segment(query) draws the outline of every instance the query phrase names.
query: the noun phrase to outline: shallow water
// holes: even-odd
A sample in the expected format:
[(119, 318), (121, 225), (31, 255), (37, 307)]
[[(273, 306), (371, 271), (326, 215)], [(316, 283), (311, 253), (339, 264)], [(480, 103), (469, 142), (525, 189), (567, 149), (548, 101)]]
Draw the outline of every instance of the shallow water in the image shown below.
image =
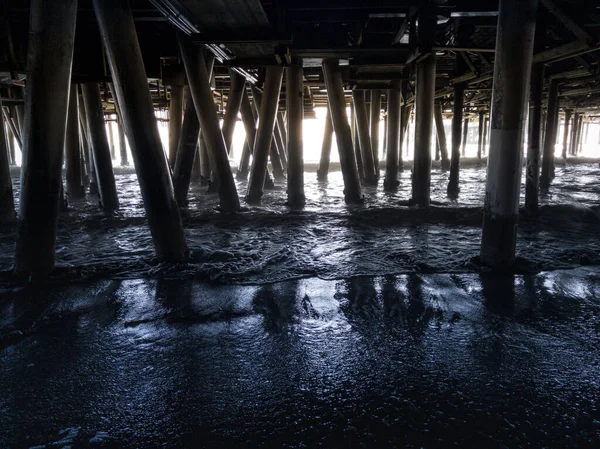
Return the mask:
[(600, 276), (597, 269), (581, 268), (519, 276), (498, 276), (487, 274), (413, 274), (328, 281), (312, 278), (258, 286), (210, 285), (204, 282), (173, 280), (98, 281), (63, 287), (13, 289), (0, 296), (0, 332), (13, 329), (0, 340), (0, 447), (86, 448), (187, 447), (366, 447), (597, 448), (600, 444)]
[[(470, 261), (479, 252), (481, 213), (485, 184), (485, 167), (462, 168), (460, 197), (455, 202), (446, 197), (447, 174), (434, 169), (431, 183), (433, 207), (428, 212), (407, 207), (410, 194), (410, 171), (402, 172), (399, 192), (392, 194), (370, 187), (364, 187), (365, 205), (347, 206), (343, 200), (341, 172), (331, 172), (327, 183), (317, 183), (315, 173), (305, 173), (307, 204), (303, 211), (290, 211), (285, 204), (285, 186), (266, 192), (261, 207), (247, 206), (245, 211), (236, 215), (221, 214), (218, 210), (218, 197), (199, 185), (192, 185), (189, 208), (182, 213), (192, 256), (189, 263), (177, 265), (158, 263), (153, 257), (153, 249), (135, 174), (118, 169), (116, 176), (121, 207), (116, 217), (106, 217), (98, 209), (96, 199), (89, 196), (85, 202), (73, 203), (69, 212), (61, 214), (57, 243), (57, 278), (69, 280), (103, 278), (128, 279), (146, 277), (217, 280), (224, 283), (266, 283), (289, 279), (315, 276), (325, 279), (337, 279), (351, 276), (393, 274), (413, 272), (471, 272), (475, 270)], [(522, 216), (519, 228), (518, 255), (530, 262), (527, 268), (537, 271), (600, 263), (600, 196), (599, 169), (597, 164), (557, 166), (557, 175), (549, 194), (542, 196), (539, 217)], [(10, 282), (10, 268), (13, 258), (15, 234), (12, 228), (4, 228), (0, 234), (0, 270), (4, 270), (1, 278)], [(240, 197), (245, 194), (247, 184), (243, 182), (237, 184)], [(17, 177), (14, 191), (19, 191)]]

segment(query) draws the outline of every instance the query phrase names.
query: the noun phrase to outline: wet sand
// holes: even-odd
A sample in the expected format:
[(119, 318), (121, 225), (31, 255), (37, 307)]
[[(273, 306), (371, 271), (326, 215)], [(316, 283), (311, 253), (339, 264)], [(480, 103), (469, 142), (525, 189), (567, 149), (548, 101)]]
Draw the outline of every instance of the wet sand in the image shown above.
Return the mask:
[(189, 281), (144, 280), (104, 281), (46, 289), (20, 288), (2, 292), (0, 315), (3, 336), (0, 363), (0, 447), (36, 447), (382, 447), (591, 448), (600, 445), (600, 272), (582, 268), (521, 276), (419, 274), (326, 281), (313, 278), (260, 286), (231, 286)]

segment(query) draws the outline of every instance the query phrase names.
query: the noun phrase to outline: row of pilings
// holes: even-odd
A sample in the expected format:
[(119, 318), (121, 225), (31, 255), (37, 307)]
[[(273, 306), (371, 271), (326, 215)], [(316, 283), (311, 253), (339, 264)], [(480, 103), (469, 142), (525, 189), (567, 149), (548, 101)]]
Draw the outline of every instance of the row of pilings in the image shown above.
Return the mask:
[[(300, 208), (305, 203), (302, 154), (303, 78), (302, 60), (296, 58), (288, 67), (268, 66), (262, 91), (251, 85), (252, 103), (243, 77), (232, 70), (230, 92), (222, 129), (220, 125), (210, 85), (215, 60), (181, 33), (176, 35), (188, 82), (171, 85), (171, 125), (167, 158), (161, 142), (131, 11), (127, 0), (92, 0), (112, 78), (110, 86), (120, 127), (128, 140), (157, 257), (164, 261), (183, 262), (189, 254), (179, 208), (184, 206), (195, 166), (218, 194), (222, 213), (237, 213), (241, 207), (229, 159), (233, 130), (239, 112), (247, 134), (237, 179), (249, 178), (245, 201), (250, 204), (260, 203), (265, 188), (273, 181), (267, 167), (270, 160), (274, 179), (287, 179), (288, 204)], [(31, 4), (29, 53), (21, 135), (23, 152), (14, 272), (23, 277), (44, 278), (54, 269), (56, 233), (62, 194), (62, 159), (66, 151), (67, 187), (69, 195), (80, 196), (82, 173), (89, 167), (90, 185), (97, 187), (103, 209), (109, 214), (119, 206), (106, 131), (99, 84), (71, 85), (71, 79), (77, 0), (54, 1), (42, 0)], [(541, 138), (540, 91), (543, 87), (543, 69), (532, 65), (537, 2), (533, 0), (502, 0), (499, 13), (490, 122), (490, 138), (481, 253), (481, 264), (495, 268), (511, 267), (514, 263), (523, 141), (527, 99), (531, 80), (531, 112), (527, 170), (528, 192), (537, 198)], [(415, 119), (415, 133), (411, 204), (416, 207), (429, 208), (430, 196), (432, 128), (434, 124), (443, 168), (450, 169), (448, 194), (458, 194), (461, 139), (464, 150), (464, 84), (455, 83), (450, 155), (443, 130), (441, 105), (435, 103), (436, 58), (432, 38), (437, 19), (433, 10), (427, 5), (420, 10), (418, 41), (422, 56), (416, 62), (416, 93), (409, 102), (404, 81), (392, 83), (387, 93), (386, 155), (385, 190), (398, 188), (398, 173), (402, 165), (402, 146), (412, 106)], [(346, 203), (362, 203), (362, 185), (377, 185), (379, 176), (378, 137), (381, 91), (372, 92), (368, 109), (364, 91), (354, 90), (350, 119), (348, 115), (342, 72), (338, 60), (325, 59), (322, 66), (328, 99), (326, 129), (318, 175), (320, 180), (327, 177), (333, 134), (337, 141)], [(558, 81), (550, 83), (541, 184), (546, 185), (553, 176), (553, 150), (558, 119)], [(8, 148), (0, 150), (1, 198), (6, 198), (0, 211), (6, 217), (14, 206), (10, 184)], [(479, 114), (479, 157), (485, 140), (485, 114)], [(286, 115), (278, 109), (284, 75), (286, 82)], [(573, 129), (581, 127), (581, 117), (575, 116)]]

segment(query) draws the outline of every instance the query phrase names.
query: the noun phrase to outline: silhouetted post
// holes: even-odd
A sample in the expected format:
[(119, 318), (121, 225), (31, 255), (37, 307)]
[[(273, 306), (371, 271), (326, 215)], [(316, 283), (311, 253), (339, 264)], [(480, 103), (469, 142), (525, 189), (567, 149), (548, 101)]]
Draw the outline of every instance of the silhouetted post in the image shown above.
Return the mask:
[(129, 164), (127, 150), (125, 135), (123, 122), (122, 117), (119, 113), (117, 116), (118, 130), (119, 139), (120, 159), (120, 166), (128, 166)]
[(370, 125), (371, 147), (376, 175), (379, 179), (379, 144), (380, 140), (379, 135), (381, 106), (381, 93), (379, 89), (371, 89), (370, 118)]
[[(541, 137), (541, 121), (544, 69), (544, 63), (535, 63), (532, 67), (530, 85), (529, 118), (528, 143), (527, 147), (526, 172), (525, 205), (528, 210), (533, 211), (537, 209), (538, 205), (539, 180), (540, 168), (540, 150), (542, 146)], [(543, 27), (536, 31), (536, 36), (535, 40), (536, 48), (539, 44), (538, 41), (544, 37), (539, 35)]]
[(386, 172), (383, 186), (386, 191), (396, 191), (399, 184), (398, 177), (398, 164), (400, 124), (401, 98), (400, 85), (397, 81), (387, 92), (387, 135), (386, 140), (387, 144), (386, 157)]
[(564, 128), (562, 144), (562, 150), (561, 157), (564, 159), (568, 158), (567, 157), (568, 143), (568, 137), (570, 122), (571, 122), (572, 110), (569, 109), (565, 110)]
[(182, 124), (183, 108), (183, 86), (179, 85), (172, 85), (170, 90), (169, 113), (169, 134), (168, 132), (169, 140), (169, 164), (172, 169), (174, 167), (177, 155), (177, 150), (179, 143)]
[(83, 137), (84, 145), (84, 152), (85, 150), (88, 163), (89, 185), (89, 194), (98, 194), (98, 185), (93, 152), (93, 147), (88, 129), (87, 113), (86, 115), (85, 104), (82, 93), (79, 95), (79, 108), (80, 130)]
[(179, 206), (183, 207), (187, 205), (187, 196), (189, 188), (197, 150), (200, 129), (200, 125), (193, 102), (190, 97), (186, 104), (183, 121), (180, 132), (178, 146), (175, 153), (176, 157), (173, 172), (173, 183), (175, 198)]
[(233, 135), (244, 92), (245, 88), (245, 78), (241, 75), (233, 70), (229, 70), (231, 82), (225, 113), (223, 120), (222, 132), (226, 147), (230, 156), (232, 153), (232, 143)]
[(209, 73), (207, 71), (202, 49), (194, 47), (186, 36), (178, 32), (178, 40), (189, 83), (194, 105), (200, 121), (202, 137), (205, 141), (219, 181), (218, 191), (221, 209), (225, 212), (239, 211), (240, 203), (228, 158), (228, 154), (220, 127), (211, 89)]
[(77, 8), (77, 0), (37, 0), (30, 4), (30, 26), (27, 61), (27, 77), (25, 101), (25, 114), (27, 118), (22, 127), (23, 146), (17, 234), (15, 256), (15, 273), (20, 276), (27, 276), (31, 279), (45, 278), (53, 270), (55, 262), (55, 247), (61, 185), (61, 169), (63, 157), (70, 87)]
[(415, 106), (415, 127), (414, 164), (412, 180), (412, 204), (421, 207), (428, 207), (430, 203), (431, 153), (431, 142), (433, 119), (436, 63), (435, 52), (431, 50), (434, 42), (435, 30), (437, 18), (434, 10), (427, 6), (421, 8), (419, 18), (418, 43), (421, 53), (429, 53), (417, 64)]
[(175, 262), (185, 261), (188, 257), (189, 253), (183, 226), (174, 194), (168, 163), (161, 142), (149, 88), (129, 2), (120, 0), (93, 0), (94, 11), (98, 22), (116, 93), (131, 151), (157, 259)]
[(267, 170), (268, 156), (271, 149), (282, 81), (283, 73), (283, 68), (279, 67), (267, 67), (264, 85), (264, 90), (260, 106), (258, 129), (256, 134), (253, 152), (253, 160), (247, 194), (246, 201), (250, 203), (259, 203), (262, 197)]
[(322, 66), (331, 114), (331, 119), (336, 137), (345, 189), (344, 194), (346, 203), (355, 203), (362, 202), (361, 188), (356, 161), (353, 150), (353, 145), (350, 128), (346, 111), (346, 106), (341, 73), (339, 67), (339, 61), (335, 60), (324, 60)]
[(256, 118), (255, 118), (252, 106), (249, 100), (249, 96), (246, 90), (244, 88), (242, 99), (241, 108), (240, 108), (242, 119), (244, 125), (246, 137), (240, 162), (236, 176), (237, 180), (246, 180), (248, 176), (250, 162), (256, 134)]
[(486, 155), (488, 143), (489, 123), (490, 125), (489, 117), (488, 115), (485, 120), (484, 130), (483, 147), (482, 152), (484, 157)]
[(353, 101), (351, 110), (353, 113), (351, 116), (351, 127), (353, 135), (353, 149), (357, 167), (359, 179), (362, 181), (364, 180), (364, 170), (361, 152), (360, 141), (358, 134), (358, 124), (356, 118), (356, 107)]
[(439, 145), (441, 157), (441, 168), (442, 172), (447, 171), (449, 167), (448, 151), (447, 146), (447, 141), (443, 122), (442, 107), (440, 103), (435, 104), (435, 117), (434, 115), (437, 135), (437, 138)]
[(458, 84), (454, 86), (454, 96), (452, 125), (452, 142), (449, 181), (447, 190), (447, 194), (452, 198), (457, 196), (460, 190), (459, 185), (460, 160), (461, 134), (463, 118), (464, 90), (464, 84)]
[[(16, 165), (16, 155), (14, 141), (14, 135), (10, 126), (7, 121), (5, 128), (4, 127), (5, 131), (7, 140), (7, 148), (9, 155), (9, 162), (11, 166)], [(1, 114), (0, 116), (0, 122), (4, 122)]]
[(110, 151), (111, 156), (111, 160), (116, 160), (116, 151), (114, 143), (113, 127), (112, 126), (111, 116), (107, 116), (109, 117), (105, 120), (106, 127), (108, 128), (107, 133), (108, 131), (108, 140)]
[(574, 115), (573, 120), (571, 135), (571, 139), (569, 147), (569, 154), (573, 156), (577, 155), (576, 154), (577, 140), (577, 135), (579, 124), (580, 118), (580, 114), (576, 112)]
[[(2, 118), (0, 115), (0, 224), (11, 222), (15, 221), (15, 213), (13, 191), (9, 163), (9, 159), (10, 155), (7, 144), (7, 137), (5, 133), (5, 129)], [(0, 111), (2, 108), (2, 102), (0, 98)]]
[(524, 125), (526, 115), (525, 107), (531, 68), (537, 4), (537, 0), (500, 0), (494, 70), (491, 115), (491, 143), (489, 151), (481, 251), (481, 264), (497, 269), (506, 268), (514, 264), (515, 258)]
[[(274, 129), (270, 146), (269, 157), (271, 164), (274, 178), (282, 182), (285, 178), (280, 157), (279, 150), (274, 127)], [(258, 116), (262, 102), (262, 93), (253, 85), (251, 89), (255, 107)], [(267, 169), (265, 176), (265, 188), (274, 188), (274, 183)], [(275, 121), (275, 127), (277, 126)]]
[(557, 113), (556, 115), (558, 104), (558, 80), (555, 79), (551, 81), (548, 94), (548, 102), (546, 126), (542, 164), (541, 170), (540, 185), (541, 189), (548, 189), (553, 178), (554, 155), (557, 129)]
[(113, 211), (118, 209), (119, 205), (109, 146), (105, 126), (100, 89), (98, 83), (86, 83), (81, 85), (86, 114), (87, 126), (87, 131), (92, 149), (96, 174), (96, 179), (103, 208), (106, 211)]
[(330, 157), (332, 145), (333, 135), (333, 125), (331, 119), (331, 113), (328, 105), (325, 121), (325, 125), (322, 145), (319, 165), (317, 171), (317, 180), (322, 181), (326, 180), (328, 176), (329, 167), (330, 163)]
[(278, 112), (275, 125), (274, 133), (279, 151), (279, 156), (281, 163), (282, 169), (285, 170), (287, 169), (287, 156), (286, 137), (285, 127), (283, 123), (281, 123), (282, 117), (281, 112)]
[(288, 153), (288, 162), (287, 171), (288, 187), (287, 191), (288, 203), (289, 207), (303, 207), (305, 203), (304, 184), (303, 143), (302, 131), (303, 115), (303, 74), (302, 61), (301, 59), (286, 68), (286, 96), (287, 128), (287, 140), (286, 145)]
[(466, 150), (468, 134), (469, 123), (469, 119), (465, 118), (464, 120), (462, 132), (463, 132), (462, 137), (461, 154), (462, 158), (466, 156)]
[(478, 135), (478, 143), (477, 158), (481, 160), (482, 155), (483, 135), (484, 119), (484, 115), (483, 111), (479, 111)]
[(371, 146), (371, 138), (369, 132), (369, 118), (365, 98), (365, 94), (364, 90), (355, 90), (353, 92), (353, 100), (355, 107), (358, 135), (361, 151), (361, 157), (363, 165), (363, 178), (366, 185), (377, 185), (377, 177), (374, 156)]
[(409, 145), (408, 141), (410, 136), (408, 135), (410, 118), (412, 111), (412, 105), (405, 105), (403, 109), (401, 128), (400, 140), (399, 149), (399, 171), (402, 172), (403, 170), (403, 156), (402, 154), (403, 146), (405, 146), (407, 150), (406, 154), (408, 154), (408, 149)]
[(81, 159), (81, 152), (79, 131), (78, 100), (77, 87), (74, 83), (70, 88), (69, 104), (66, 133), (65, 138), (65, 154), (66, 176), (67, 191), (69, 199), (85, 197), (85, 193), (82, 186)]

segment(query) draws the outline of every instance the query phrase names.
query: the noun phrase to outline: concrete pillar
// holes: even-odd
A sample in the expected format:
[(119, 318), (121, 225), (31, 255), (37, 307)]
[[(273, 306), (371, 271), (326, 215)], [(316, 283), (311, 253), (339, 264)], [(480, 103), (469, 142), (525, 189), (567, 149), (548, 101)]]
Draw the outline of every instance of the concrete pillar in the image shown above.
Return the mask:
[(581, 149), (582, 136), (583, 124), (583, 120), (584, 116), (580, 115), (579, 117), (577, 133), (577, 138), (575, 151), (575, 155), (579, 154)]
[(452, 198), (457, 196), (460, 190), (459, 185), (460, 159), (461, 135), (463, 119), (464, 91), (464, 84), (458, 84), (454, 86), (454, 98), (452, 124), (452, 140), (449, 182), (447, 190), (447, 194)]
[(484, 118), (484, 114), (483, 111), (479, 111), (478, 135), (478, 142), (477, 159), (481, 159), (482, 155), (483, 137)]
[(81, 152), (79, 130), (78, 101), (77, 86), (73, 84), (70, 90), (69, 103), (65, 141), (65, 154), (66, 176), (67, 191), (69, 199), (75, 199), (84, 197), (85, 193), (82, 184), (81, 159)]
[(197, 150), (200, 129), (200, 125), (194, 104), (190, 98), (186, 103), (183, 121), (180, 131), (178, 145), (175, 153), (176, 157), (173, 172), (173, 184), (175, 199), (180, 208), (187, 206), (187, 196), (189, 188)]
[(331, 119), (331, 113), (328, 105), (325, 121), (325, 125), (322, 146), (320, 160), (319, 165), (317, 171), (317, 181), (324, 181), (327, 179), (329, 170), (331, 149), (332, 145), (333, 135), (333, 125)]
[[(14, 118), (17, 114), (8, 114), (8, 110), (3, 108), (2, 113), (8, 126), (14, 137), (20, 149), (22, 150), (23, 146), (21, 135), (19, 131), (15, 122)], [(15, 108), (9, 108), (13, 110)]]
[(88, 131), (87, 116), (85, 108), (85, 103), (83, 99), (83, 95), (79, 94), (79, 109), (80, 131), (83, 137), (84, 150), (86, 153), (86, 157), (88, 162), (89, 184), (89, 194), (98, 194), (98, 185), (94, 160), (92, 142)]
[(383, 186), (386, 191), (396, 191), (399, 184), (398, 177), (398, 165), (400, 125), (401, 105), (401, 99), (400, 82), (393, 85), (387, 92), (387, 135), (386, 140), (387, 144), (386, 157), (386, 172)]
[(483, 146), (482, 150), (483, 156), (485, 156), (487, 151), (488, 142), (489, 122), (489, 116), (487, 116), (485, 120), (484, 129)]
[[(399, 152), (399, 171), (402, 172), (403, 170), (403, 153), (402, 155), (403, 146), (407, 148), (407, 150), (409, 146), (408, 141), (408, 134), (410, 118), (412, 111), (412, 105), (404, 105), (402, 113), (402, 117), (400, 137)], [(406, 97), (403, 95), (404, 99)]]
[(448, 170), (450, 162), (448, 156), (447, 141), (443, 122), (442, 107), (440, 103), (435, 104), (435, 123), (437, 135), (437, 138), (439, 145), (441, 157), (441, 169), (443, 173)]
[(360, 180), (364, 180), (364, 169), (362, 157), (361, 153), (360, 140), (358, 136), (358, 124), (356, 118), (356, 107), (353, 101), (351, 112), (353, 112), (351, 116), (351, 127), (353, 136), (353, 149), (356, 162), (357, 166), (358, 174)]
[[(9, 164), (10, 154), (8, 146), (7, 137), (5, 132), (5, 128), (1, 115), (0, 118), (0, 224), (12, 222), (15, 220), (15, 213), (12, 183)], [(0, 98), (0, 111), (2, 108), (2, 103)]]
[(58, 221), (62, 163), (66, 128), (77, 9), (77, 0), (66, 0), (59, 2), (52, 0), (39, 0), (31, 3), (30, 12), (25, 109), (26, 119), (22, 127), (23, 148), (17, 233), (14, 270), (17, 275), (35, 280), (46, 277), (54, 269), (56, 234)]
[[(5, 128), (4, 126), (6, 136), (7, 144), (7, 150), (9, 154), (9, 162), (11, 166), (16, 165), (16, 156), (14, 140), (14, 135), (8, 123), (7, 122)], [(5, 122), (0, 114), (0, 122)]]
[(210, 89), (210, 78), (206, 68), (204, 57), (200, 48), (195, 48), (186, 36), (179, 33), (178, 40), (187, 75), (194, 104), (201, 124), (202, 134), (214, 165), (214, 169), (219, 181), (218, 191), (221, 209), (225, 212), (239, 211), (240, 203), (228, 158), (227, 150), (219, 124), (217, 113), (214, 103), (212, 91)]
[(501, 0), (499, 8), (498, 26), (494, 69), (491, 114), (491, 143), (489, 151), (481, 251), (481, 264), (495, 269), (504, 269), (514, 265), (515, 257), (524, 125), (526, 116), (525, 107), (531, 68), (537, 4), (537, 0)]
[(198, 142), (198, 153), (200, 161), (201, 185), (207, 185), (210, 183), (211, 169), (211, 165), (208, 147), (207, 146), (205, 140), (202, 135), (202, 131), (200, 131)]
[(567, 157), (568, 143), (568, 137), (570, 122), (571, 122), (572, 110), (569, 109), (565, 110), (564, 128), (562, 144), (562, 152), (561, 157), (564, 159), (568, 158)]
[(582, 138), (580, 139), (579, 146), (579, 153), (583, 153), (583, 145), (587, 143), (588, 134), (589, 126), (589, 122), (583, 122), (582, 120), (582, 128), (583, 126), (582, 134)]
[(325, 82), (327, 89), (328, 99), (334, 131), (336, 135), (337, 144), (340, 157), (340, 163), (345, 186), (344, 193), (346, 203), (358, 203), (363, 201), (361, 192), (361, 188), (356, 161), (354, 154), (350, 128), (346, 111), (346, 106), (341, 73), (339, 67), (339, 62), (336, 60), (323, 60), (323, 71)]
[[(279, 150), (274, 127), (269, 153), (269, 159), (270, 159), (274, 177), (279, 181), (283, 181), (285, 177), (280, 157)], [(257, 115), (258, 117), (262, 101), (262, 93), (253, 85), (251, 88), (253, 99)], [(274, 183), (267, 169), (264, 187), (268, 189), (274, 188)], [(277, 126), (275, 121), (275, 127)]]
[(574, 156), (575, 154), (576, 142), (578, 123), (579, 125), (579, 113), (575, 112), (573, 116), (573, 120), (571, 132), (571, 136), (569, 148), (569, 155)]
[(109, 115), (107, 120), (105, 119), (106, 128), (107, 128), (109, 148), (110, 148), (111, 160), (116, 160), (116, 151), (114, 143), (113, 126), (112, 127), (113, 124), (111, 120), (111, 115)]
[(259, 203), (262, 198), (267, 170), (268, 157), (272, 144), (283, 74), (283, 68), (279, 67), (267, 67), (263, 95), (260, 107), (258, 129), (256, 135), (253, 152), (253, 160), (246, 199), (247, 203)]
[(188, 257), (189, 252), (181, 219), (175, 198), (167, 159), (161, 143), (141, 53), (128, 0), (93, 0), (94, 11), (98, 22), (116, 93), (133, 158), (157, 259), (175, 262), (185, 261)]
[(281, 163), (283, 170), (287, 170), (287, 156), (286, 135), (285, 126), (283, 122), (283, 114), (280, 112), (278, 112), (276, 121), (275, 126), (274, 134), (276, 138), (277, 144), (279, 151), (279, 155)]
[(462, 138), (461, 153), (462, 157), (466, 157), (466, 150), (468, 134), (469, 120), (470, 119), (466, 118), (464, 120), (462, 131)]
[(183, 86), (176, 85), (172, 85), (170, 90), (169, 113), (169, 158), (168, 158), (170, 167), (173, 168), (176, 160), (177, 150), (179, 143), (182, 124), (183, 110)]
[(280, 140), (277, 131), (277, 123), (275, 122), (269, 156), (271, 164), (273, 171), (273, 176), (276, 180), (281, 182), (285, 180), (284, 168), (282, 160), (282, 155), (284, 152), (284, 145), (280, 143)]
[(551, 80), (548, 95), (548, 101), (546, 126), (545, 141), (544, 139), (542, 166), (541, 170), (540, 185), (541, 189), (548, 189), (553, 178), (554, 155), (556, 138), (558, 124), (556, 118), (557, 118), (558, 98), (558, 80)]
[(240, 108), (242, 119), (244, 125), (246, 137), (245, 142), (236, 177), (239, 180), (246, 180), (248, 177), (250, 162), (256, 134), (256, 119), (254, 115), (252, 106), (249, 100), (249, 96), (246, 90), (244, 88), (242, 99), (241, 108)]
[(120, 166), (128, 166), (129, 164), (128, 158), (126, 141), (123, 122), (120, 114), (117, 116), (118, 130), (119, 139), (120, 157)]
[(302, 129), (303, 119), (303, 75), (302, 60), (298, 60), (286, 68), (286, 87), (287, 139), (286, 146), (288, 153), (288, 162), (287, 171), (288, 187), (287, 191), (288, 203), (289, 207), (303, 207), (305, 203), (304, 184), (303, 143)]
[(365, 184), (376, 186), (377, 184), (377, 176), (374, 158), (374, 154), (371, 147), (371, 139), (369, 133), (369, 118), (365, 98), (365, 91), (361, 90), (353, 90), (353, 98), (355, 109), (358, 135), (361, 151), (361, 157), (363, 165), (363, 177)]
[[(530, 211), (536, 210), (538, 206), (539, 176), (540, 170), (541, 130), (542, 95), (543, 93), (544, 71), (544, 65), (541, 63), (537, 63), (532, 66), (530, 85), (529, 118), (528, 143), (527, 149), (525, 203), (526, 208)], [(536, 45), (538, 36), (536, 32)]]
[(87, 126), (87, 130), (92, 150), (96, 175), (102, 206), (105, 211), (113, 211), (118, 209), (119, 205), (110, 151), (105, 128), (105, 124), (99, 85), (96, 83), (86, 83), (81, 85), (86, 113)]
[(379, 89), (371, 89), (370, 118), (370, 125), (371, 147), (376, 175), (379, 179), (379, 144), (380, 140), (379, 136), (381, 101), (381, 93)]
[(232, 140), (235, 127), (245, 88), (245, 77), (230, 69), (229, 73), (231, 80), (231, 84), (224, 117), (222, 129), (223, 136), (228, 153), (230, 156), (232, 153)]
[(412, 204), (421, 207), (428, 207), (430, 202), (431, 152), (431, 133), (433, 122), (436, 62), (435, 57), (435, 51), (431, 51), (435, 34), (436, 20), (436, 15), (433, 10), (428, 7), (424, 7), (420, 9), (418, 42), (421, 51), (430, 53), (417, 64), (415, 104), (415, 127), (414, 164), (412, 180)]

